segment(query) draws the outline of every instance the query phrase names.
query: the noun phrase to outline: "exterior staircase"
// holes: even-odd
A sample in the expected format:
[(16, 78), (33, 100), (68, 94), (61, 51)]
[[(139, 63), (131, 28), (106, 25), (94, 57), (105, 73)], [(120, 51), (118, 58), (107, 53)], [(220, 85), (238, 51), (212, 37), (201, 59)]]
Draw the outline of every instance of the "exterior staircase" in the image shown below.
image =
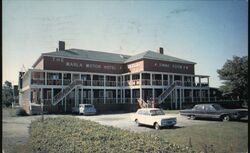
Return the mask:
[(159, 95), (157, 99), (158, 99), (157, 103), (160, 104), (161, 103), (168, 97), (178, 84), (175, 82), (174, 82), (169, 86), (171, 87), (168, 87), (160, 96)]
[(150, 108), (154, 107), (155, 104), (161, 104), (172, 92), (175, 88), (177, 86), (179, 86), (179, 82), (173, 82), (159, 97), (154, 100), (149, 101), (151, 102), (146, 102), (142, 99), (141, 98), (137, 99), (138, 102), (140, 107), (143, 108)]
[(58, 94), (54, 96), (54, 102), (51, 104), (55, 106), (57, 104), (64, 98), (73, 90), (77, 87), (82, 85), (82, 80), (75, 80), (73, 81), (65, 88), (61, 90)]

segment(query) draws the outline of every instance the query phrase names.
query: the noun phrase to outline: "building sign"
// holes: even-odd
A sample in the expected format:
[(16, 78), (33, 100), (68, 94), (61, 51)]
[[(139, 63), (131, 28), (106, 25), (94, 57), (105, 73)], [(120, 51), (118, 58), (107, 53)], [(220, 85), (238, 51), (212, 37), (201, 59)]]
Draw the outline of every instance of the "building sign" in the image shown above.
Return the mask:
[(139, 61), (139, 62), (132, 63), (127, 65), (128, 72), (138, 72), (143, 71), (144, 67), (144, 62), (143, 61)]
[(167, 68), (171, 68), (170, 67), (174, 69), (179, 69), (188, 70), (188, 66), (180, 64), (171, 64), (159, 63), (155, 63), (155, 66), (163, 67)]
[(104, 62), (94, 61), (83, 60), (75, 59), (71, 59), (56, 57), (46, 57), (46, 61), (45, 65), (46, 69), (54, 69), (70, 71), (76, 71), (91, 72), (110, 73), (123, 73), (120, 71), (123, 71), (123, 64), (108, 63)]
[(175, 73), (190, 74), (194, 74), (194, 64), (174, 63), (176, 62), (160, 61), (156, 60), (144, 59), (144, 71), (149, 71), (166, 72)]

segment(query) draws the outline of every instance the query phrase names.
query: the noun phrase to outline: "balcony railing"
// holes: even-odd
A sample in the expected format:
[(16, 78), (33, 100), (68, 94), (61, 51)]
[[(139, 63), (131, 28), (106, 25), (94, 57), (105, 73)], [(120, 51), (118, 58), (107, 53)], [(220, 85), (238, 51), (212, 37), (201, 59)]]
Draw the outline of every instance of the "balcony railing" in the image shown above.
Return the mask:
[(168, 80), (163, 80), (163, 85), (165, 86), (169, 85), (168, 82)]
[(36, 85), (44, 85), (45, 84), (45, 80), (43, 79), (31, 79), (31, 84)]
[(118, 81), (117, 84), (117, 86), (122, 86), (122, 82), (120, 81)]
[(60, 79), (55, 79), (57, 80), (53, 79), (54, 80), (50, 79), (48, 80), (47, 81), (47, 85), (62, 85), (62, 80)]
[[(139, 86), (140, 84), (140, 79), (135, 79), (137, 80), (118, 81), (110, 81), (108, 79), (105, 83), (104, 80), (93, 80), (92, 85), (95, 86), (104, 86), (104, 85), (112, 87), (118, 86)], [(193, 87), (208, 87), (208, 83), (195, 83), (197, 82), (186, 81), (182, 82), (181, 80), (175, 80), (176, 86)], [(48, 79), (47, 81), (47, 85), (62, 85), (62, 84), (63, 83), (63, 85), (69, 85), (71, 83), (71, 79), (63, 79), (63, 82), (62, 81), (62, 79)], [(169, 85), (168, 80), (152, 80), (152, 85), (157, 86), (167, 86)], [(45, 79), (41, 78), (42, 79), (36, 78), (32, 79), (31, 80), (31, 84), (34, 85), (45, 85)], [(151, 80), (149, 79), (142, 79), (141, 81), (141, 85), (151, 86)], [(91, 80), (80, 80), (78, 81), (82, 81), (82, 85), (87, 86), (91, 86)], [(170, 83), (171, 85), (171, 82)]]
[(160, 80), (152, 80), (152, 84), (155, 85), (162, 85), (162, 81)]
[(91, 86), (91, 80), (81, 80), (83, 85), (86, 86)]
[(116, 86), (116, 81), (106, 81), (106, 86)]
[(93, 82), (93, 86), (104, 86), (104, 81), (100, 80), (102, 81), (97, 80), (93, 80), (92, 84)]
[(69, 85), (71, 83), (71, 79), (64, 79), (63, 82), (64, 85)]
[(142, 85), (150, 85), (150, 79), (142, 79)]

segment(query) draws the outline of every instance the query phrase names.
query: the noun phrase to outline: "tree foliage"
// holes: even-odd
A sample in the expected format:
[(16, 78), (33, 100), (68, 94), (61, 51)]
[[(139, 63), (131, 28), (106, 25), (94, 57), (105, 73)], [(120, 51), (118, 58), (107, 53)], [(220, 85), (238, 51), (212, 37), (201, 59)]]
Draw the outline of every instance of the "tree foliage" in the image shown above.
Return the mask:
[(221, 69), (217, 70), (220, 79), (223, 80), (223, 84), (220, 88), (221, 91), (223, 91), (223, 93), (231, 93), (232, 95), (239, 96), (240, 99), (247, 99), (248, 97), (248, 56), (239, 57), (234, 55), (232, 60), (227, 60)]
[(2, 87), (2, 104), (8, 107), (11, 105), (14, 99), (13, 96), (13, 92), (12, 83), (8, 81), (5, 81), (5, 82)]

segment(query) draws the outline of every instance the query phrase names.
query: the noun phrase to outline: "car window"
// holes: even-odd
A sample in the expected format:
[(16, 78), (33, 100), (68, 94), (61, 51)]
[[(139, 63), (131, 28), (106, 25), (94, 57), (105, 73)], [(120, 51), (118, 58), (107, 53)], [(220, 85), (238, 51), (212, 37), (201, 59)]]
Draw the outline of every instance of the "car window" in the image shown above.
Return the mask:
[(197, 105), (193, 107), (192, 110), (197, 110), (198, 105), (197, 107)]
[(138, 110), (137, 113), (138, 114), (142, 114), (142, 110)]
[(204, 110), (205, 110), (205, 106), (203, 105), (196, 105), (194, 108), (194, 109), (199, 111)]
[(214, 111), (215, 110), (212, 105), (205, 105), (205, 111)]
[(215, 111), (216, 110), (211, 104), (209, 107), (209, 111)]
[(94, 106), (92, 105), (85, 105), (85, 108), (92, 108)]
[(144, 111), (143, 115), (149, 115), (151, 114), (147, 111)]
[(223, 108), (219, 105), (213, 104), (215, 105), (211, 105), (215, 108), (214, 109), (218, 110), (222, 110)]
[(161, 110), (150, 110), (150, 114), (153, 116), (158, 115), (164, 115), (165, 113)]
[(139, 109), (138, 114), (142, 115), (146, 113), (145, 112), (144, 110), (140, 110)]

